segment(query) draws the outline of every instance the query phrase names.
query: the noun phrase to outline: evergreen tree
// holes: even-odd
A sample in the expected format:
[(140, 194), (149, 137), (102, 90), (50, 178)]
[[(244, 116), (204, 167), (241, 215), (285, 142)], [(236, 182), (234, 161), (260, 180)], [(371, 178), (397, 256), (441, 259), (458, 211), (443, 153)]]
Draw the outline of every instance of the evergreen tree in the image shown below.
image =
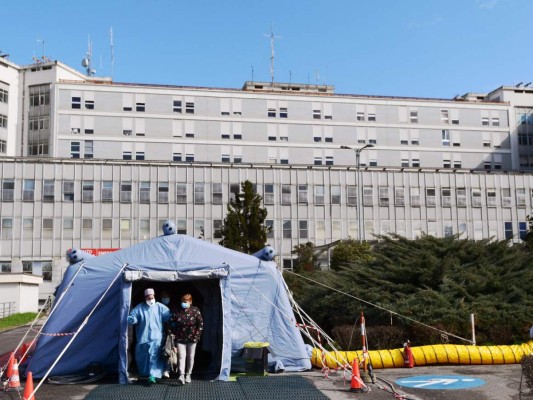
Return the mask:
[(371, 246), (366, 242), (361, 243), (351, 238), (350, 239), (341, 241), (338, 245), (334, 247), (331, 257), (330, 264), (331, 269), (336, 270), (341, 266), (360, 261), (370, 261), (372, 258)]
[(294, 246), (294, 251), (293, 249), (292, 254), (294, 254), (298, 257), (294, 260), (294, 270), (297, 272), (306, 271), (311, 272), (317, 270), (319, 267), (315, 253), (315, 247), (313, 243), (307, 241), (307, 243)]
[(247, 180), (241, 183), (241, 192), (236, 194), (234, 199), (231, 199), (227, 206), (227, 214), (224, 220), (223, 226), (221, 231), (222, 235), (222, 240), (218, 243), (225, 247), (245, 253), (252, 254), (258, 251), (264, 247), (266, 243), (266, 236), (269, 229), (264, 224), (267, 214), (267, 210), (261, 207), (262, 198), (259, 194), (255, 193), (253, 183)]

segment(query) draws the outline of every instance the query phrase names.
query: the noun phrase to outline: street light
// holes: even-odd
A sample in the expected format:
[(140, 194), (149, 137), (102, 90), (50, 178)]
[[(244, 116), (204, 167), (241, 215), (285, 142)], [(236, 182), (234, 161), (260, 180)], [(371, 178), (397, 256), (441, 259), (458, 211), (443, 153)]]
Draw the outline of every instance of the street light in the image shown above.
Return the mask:
[(360, 153), (365, 149), (374, 147), (374, 144), (367, 144), (360, 148), (353, 148), (349, 146), (341, 146), (340, 149), (347, 149), (355, 151), (356, 159), (356, 182), (357, 198), (357, 202), (356, 206), (357, 208), (358, 230), (358, 240), (361, 244), (363, 240), (363, 231), (364, 227), (363, 222), (363, 195), (362, 178), (360, 168)]

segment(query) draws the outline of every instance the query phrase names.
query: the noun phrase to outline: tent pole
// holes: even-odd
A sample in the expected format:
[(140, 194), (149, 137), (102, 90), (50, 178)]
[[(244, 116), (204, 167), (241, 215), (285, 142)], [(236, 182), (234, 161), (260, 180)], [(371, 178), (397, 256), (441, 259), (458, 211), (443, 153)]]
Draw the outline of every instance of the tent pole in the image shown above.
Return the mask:
[(46, 380), (52, 370), (57, 364), (81, 331), (88, 322), (90, 318), (94, 312), (115, 282), (122, 272), (128, 265), (126, 262), (121, 268), (110, 284), (100, 298), (88, 315), (87, 315), (78, 329), (62, 351), (51, 366), (30, 395), (28, 396), (31, 400), (35, 394), (40, 387)]

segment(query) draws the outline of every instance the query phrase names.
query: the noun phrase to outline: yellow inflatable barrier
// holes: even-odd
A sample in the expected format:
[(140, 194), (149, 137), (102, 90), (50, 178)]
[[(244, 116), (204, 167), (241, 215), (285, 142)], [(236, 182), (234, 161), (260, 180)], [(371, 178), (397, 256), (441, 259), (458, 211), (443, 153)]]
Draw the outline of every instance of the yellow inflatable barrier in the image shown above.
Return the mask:
[[(495, 346), (453, 345), (429, 345), (411, 348), (416, 366), (443, 364), (487, 365), (496, 364), (518, 364), (524, 356), (533, 354), (533, 341), (519, 345)], [(313, 366), (320, 368), (324, 367), (323, 356), (325, 356), (325, 366), (333, 369), (351, 365), (355, 357), (362, 361), (362, 351), (349, 351), (327, 352), (323, 355), (320, 349), (314, 348), (312, 353), (311, 360)], [(368, 354), (373, 368), (378, 369), (385, 368), (404, 367), (403, 348), (389, 350), (369, 350)]]

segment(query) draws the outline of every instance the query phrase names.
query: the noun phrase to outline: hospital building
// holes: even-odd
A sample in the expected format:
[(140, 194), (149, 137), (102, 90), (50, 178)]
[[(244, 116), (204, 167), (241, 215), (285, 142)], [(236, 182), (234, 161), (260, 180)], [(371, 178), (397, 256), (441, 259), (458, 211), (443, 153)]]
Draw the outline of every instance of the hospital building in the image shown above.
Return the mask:
[(179, 233), (218, 243), (228, 201), (239, 191), (241, 181), (250, 180), (262, 198), (272, 230), (267, 241), (277, 250), (279, 265), (291, 269), (294, 246), (311, 241), (319, 248), (324, 268), (331, 245), (342, 239), (375, 240), (375, 235), (395, 233), (414, 239), (424, 233), (440, 237), (456, 235), (474, 240), (493, 238), (518, 243), (525, 237), (533, 204), (533, 88), (527, 83), (496, 88), (491, 93), (469, 93), (448, 99), (341, 94), (331, 85), (247, 81), (241, 88), (199, 87), (121, 82), (80, 72), (58, 61), (43, 59), (29, 65), (18, 65), (0, 56), (0, 270), (4, 273), (30, 273), (44, 277), (38, 292), (41, 302), (53, 292), (68, 264), (64, 253), (73, 246), (96, 254), (130, 246), (162, 234), (161, 225), (167, 218), (175, 222)]

